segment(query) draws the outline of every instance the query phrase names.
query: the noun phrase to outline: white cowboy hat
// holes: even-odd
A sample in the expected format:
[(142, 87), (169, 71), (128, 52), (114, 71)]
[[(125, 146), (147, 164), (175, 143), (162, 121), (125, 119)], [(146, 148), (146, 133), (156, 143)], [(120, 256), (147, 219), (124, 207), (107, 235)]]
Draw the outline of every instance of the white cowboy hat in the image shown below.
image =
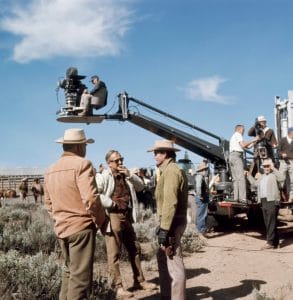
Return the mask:
[(64, 136), (56, 140), (55, 141), (55, 142), (65, 144), (85, 144), (83, 143), (89, 144), (94, 143), (94, 140), (92, 139), (86, 139), (85, 135), (84, 130), (76, 128), (73, 128), (65, 130), (64, 135)]
[(155, 141), (155, 143), (153, 147), (150, 149), (146, 151), (148, 152), (152, 152), (158, 150), (174, 151), (175, 152), (180, 151), (179, 149), (175, 148), (174, 149), (174, 145), (173, 141), (169, 140), (157, 140), (159, 141)]

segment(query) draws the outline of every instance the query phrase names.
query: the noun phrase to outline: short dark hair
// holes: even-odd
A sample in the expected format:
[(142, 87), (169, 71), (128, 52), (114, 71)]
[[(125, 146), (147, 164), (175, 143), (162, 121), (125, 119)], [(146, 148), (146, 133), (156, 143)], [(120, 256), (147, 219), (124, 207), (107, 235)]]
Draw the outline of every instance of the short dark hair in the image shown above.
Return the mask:
[(65, 151), (69, 151), (69, 152), (73, 150), (73, 148), (74, 150), (77, 144), (63, 144), (63, 150)]
[(99, 80), (99, 76), (95, 75), (92, 75), (94, 76), (91, 76), (91, 81), (95, 79)]
[(240, 124), (237, 124), (235, 127), (235, 131), (239, 129), (240, 128), (244, 128), (244, 125)]

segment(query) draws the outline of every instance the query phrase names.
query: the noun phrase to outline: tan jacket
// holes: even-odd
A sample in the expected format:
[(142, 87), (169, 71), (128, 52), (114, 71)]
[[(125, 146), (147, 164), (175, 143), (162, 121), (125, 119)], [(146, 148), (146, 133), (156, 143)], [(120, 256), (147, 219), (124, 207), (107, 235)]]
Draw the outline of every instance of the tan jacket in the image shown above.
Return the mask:
[(105, 219), (105, 212), (103, 207), (102, 207), (96, 184), (94, 170), (91, 162), (77, 155), (68, 152), (64, 152), (60, 159), (49, 168), (45, 175), (44, 187), (45, 197), (45, 205), (49, 213), (55, 221), (55, 232), (58, 238), (64, 238), (85, 229), (94, 223), (100, 228)]
[(157, 213), (159, 217), (160, 221), (160, 228), (167, 230), (173, 230), (177, 225), (181, 225), (186, 224), (188, 189), (188, 183), (187, 178), (183, 170), (180, 169), (173, 159), (168, 159), (159, 168), (161, 173), (159, 180), (157, 184), (155, 192), (155, 196), (157, 204)]

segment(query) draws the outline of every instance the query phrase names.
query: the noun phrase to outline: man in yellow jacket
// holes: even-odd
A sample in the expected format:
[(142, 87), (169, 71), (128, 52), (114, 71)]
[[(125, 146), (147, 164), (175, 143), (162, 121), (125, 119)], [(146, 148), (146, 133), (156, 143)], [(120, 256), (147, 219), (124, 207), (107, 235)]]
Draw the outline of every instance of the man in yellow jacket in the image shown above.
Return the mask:
[(95, 179), (95, 172), (92, 163), (88, 160), (84, 158), (86, 154), (86, 145), (95, 141), (93, 139), (86, 139), (83, 129), (66, 129), (64, 137), (55, 141), (62, 144), (64, 152), (57, 162), (50, 166), (45, 175), (45, 183), (44, 187), (45, 195), (45, 204), (48, 211), (54, 221), (55, 232), (58, 238), (65, 261), (65, 266), (62, 278), (62, 284), (59, 296), (60, 300), (68, 300), (89, 299), (91, 283), (92, 283), (96, 229), (101, 227), (105, 220), (105, 213), (100, 201)]
[(176, 163), (176, 152), (180, 150), (175, 148), (173, 142), (168, 140), (158, 140), (155, 144), (148, 152), (154, 152), (155, 161), (160, 173), (155, 192), (155, 196), (157, 205), (157, 213), (159, 218), (158, 241), (160, 247), (157, 254), (159, 273), (159, 278), (161, 290), (161, 300), (168, 300), (174, 299), (178, 300), (185, 300), (185, 289), (186, 281), (185, 270), (183, 262), (181, 246), (181, 238), (185, 230), (187, 222), (188, 181), (185, 173), (179, 167)]

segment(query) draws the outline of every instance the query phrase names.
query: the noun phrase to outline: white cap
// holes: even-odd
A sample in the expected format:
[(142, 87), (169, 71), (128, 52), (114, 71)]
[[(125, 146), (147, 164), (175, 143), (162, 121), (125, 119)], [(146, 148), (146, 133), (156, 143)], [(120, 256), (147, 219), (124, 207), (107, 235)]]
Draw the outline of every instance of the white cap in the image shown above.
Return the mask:
[(265, 121), (266, 121), (266, 118), (263, 116), (258, 116), (257, 119), (258, 122)]

